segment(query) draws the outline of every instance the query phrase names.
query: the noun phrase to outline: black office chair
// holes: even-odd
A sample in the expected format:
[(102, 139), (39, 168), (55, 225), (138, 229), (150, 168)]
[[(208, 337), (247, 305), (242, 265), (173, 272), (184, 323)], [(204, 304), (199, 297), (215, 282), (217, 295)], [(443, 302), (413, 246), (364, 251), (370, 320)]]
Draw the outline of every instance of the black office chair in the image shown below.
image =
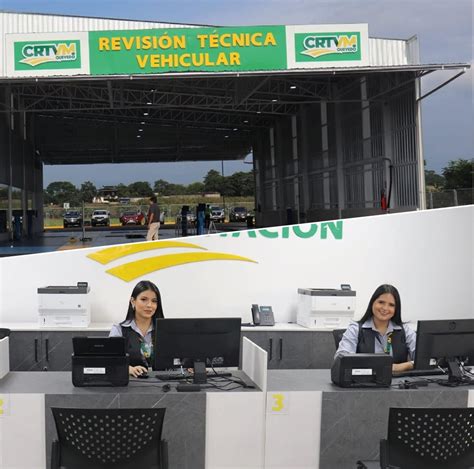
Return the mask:
[(333, 336), (336, 348), (336, 350), (338, 349), (339, 345), (340, 342), (346, 330), (347, 329), (334, 329), (333, 332)]
[(51, 469), (60, 469), (64, 466), (68, 469), (135, 469), (139, 468), (162, 469), (168, 469), (167, 455), (167, 443), (161, 438), (165, 409), (161, 408), (151, 409), (86, 409), (52, 408), (54, 418), (59, 439), (52, 442)]
[[(389, 413), (388, 435), (387, 439), (380, 442), (380, 468), (385, 469), (447, 469), (466, 469), (474, 467), (474, 408), (390, 408)], [(374, 466), (358, 461), (358, 468), (368, 468)]]
[(9, 337), (11, 332), (10, 329), (4, 328), (0, 328), (0, 340), (6, 337)]

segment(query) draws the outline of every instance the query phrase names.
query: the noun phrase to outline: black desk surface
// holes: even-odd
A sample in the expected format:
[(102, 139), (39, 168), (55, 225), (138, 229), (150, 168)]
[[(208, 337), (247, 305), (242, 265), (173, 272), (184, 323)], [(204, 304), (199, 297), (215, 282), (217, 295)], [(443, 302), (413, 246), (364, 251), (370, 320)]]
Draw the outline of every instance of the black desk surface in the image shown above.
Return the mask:
[[(268, 391), (311, 391), (334, 392), (371, 392), (375, 391), (384, 392), (389, 392), (394, 391), (403, 393), (407, 391), (398, 389), (398, 384), (404, 380), (413, 381), (423, 379), (419, 377), (415, 378), (394, 378), (392, 381), (392, 387), (388, 388), (340, 388), (331, 383), (330, 370), (320, 369), (306, 369), (304, 370), (269, 370), (268, 373), (267, 387)], [(435, 383), (431, 383), (427, 386), (411, 390), (419, 392), (436, 390), (440, 391), (457, 390), (461, 391), (474, 390), (474, 385), (467, 386), (451, 387), (441, 386)], [(443, 378), (441, 376), (429, 377), (433, 379)]]
[[(161, 381), (155, 378), (155, 373), (151, 371), (149, 379), (139, 379), (131, 378), (128, 386), (120, 387), (74, 387), (72, 383), (71, 372), (10, 372), (2, 379), (0, 379), (0, 393), (20, 393), (59, 394), (146, 394), (157, 392), (162, 392), (163, 385), (170, 384), (170, 393), (177, 392), (176, 387), (179, 381)], [(254, 392), (259, 390), (257, 389), (239, 387), (230, 392)], [(216, 388), (207, 387), (200, 392), (220, 392)], [(240, 371), (236, 370), (232, 374), (237, 377), (241, 377), (245, 375)], [(228, 388), (233, 388), (235, 385), (229, 384)], [(246, 376), (246, 383), (250, 379)]]
[[(49, 372), (11, 372), (0, 380), (0, 393), (34, 393), (53, 394), (130, 393), (148, 393), (152, 391), (161, 392), (162, 388), (165, 383), (154, 378), (154, 373), (150, 371), (150, 378), (145, 380), (131, 379), (129, 385), (124, 387), (73, 387), (70, 372)], [(398, 389), (397, 385), (407, 378), (397, 378), (392, 380), (392, 388), (376, 388), (372, 389), (362, 388), (341, 388), (332, 384), (330, 378), (330, 370), (314, 369), (306, 370), (268, 370), (268, 376), (267, 387), (268, 391), (311, 391), (334, 392), (358, 392), (365, 391), (372, 392), (376, 390), (380, 392), (399, 392), (403, 393), (408, 391)], [(426, 387), (421, 387), (410, 391), (422, 392), (427, 390), (460, 391), (474, 390), (474, 386), (446, 387), (431, 383)], [(259, 389), (239, 388), (235, 392), (255, 392)], [(171, 388), (170, 392), (174, 392), (178, 381), (169, 381)], [(242, 371), (233, 371), (234, 376), (242, 376)], [(204, 390), (212, 392), (216, 389), (210, 388)], [(408, 380), (417, 380), (421, 378), (411, 378)]]

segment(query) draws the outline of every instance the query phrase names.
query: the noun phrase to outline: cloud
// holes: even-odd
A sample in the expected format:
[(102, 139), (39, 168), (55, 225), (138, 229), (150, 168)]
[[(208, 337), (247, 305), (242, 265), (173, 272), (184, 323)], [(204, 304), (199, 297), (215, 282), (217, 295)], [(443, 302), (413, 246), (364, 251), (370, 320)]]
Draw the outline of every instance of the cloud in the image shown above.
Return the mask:
[[(133, 2), (122, 0), (83, 0), (79, 1), (47, 0), (2, 0), (2, 8), (14, 11), (26, 11), (104, 17), (112, 17), (187, 24), (242, 25), (277, 24), (312, 24), (369, 23), (369, 36), (376, 37), (406, 39), (414, 35), (418, 36), (422, 63), (473, 63), (473, 0), (259, 0), (141, 0), (139, 9)], [(472, 155), (472, 69), (423, 101), (423, 127), (426, 158), (431, 168), (439, 170), (451, 159)], [(178, 174), (165, 167), (154, 167), (156, 175), (148, 176), (154, 180), (167, 173), (177, 181), (187, 183), (201, 178), (201, 170), (197, 169), (184, 176), (182, 169)], [(423, 90), (427, 92), (457, 72), (434, 72), (423, 80)], [(111, 184), (122, 176), (125, 180), (139, 168), (129, 168), (121, 173), (116, 167), (106, 172)], [(143, 175), (132, 179), (146, 179), (150, 169), (144, 164)], [(71, 179), (79, 173), (72, 171)]]

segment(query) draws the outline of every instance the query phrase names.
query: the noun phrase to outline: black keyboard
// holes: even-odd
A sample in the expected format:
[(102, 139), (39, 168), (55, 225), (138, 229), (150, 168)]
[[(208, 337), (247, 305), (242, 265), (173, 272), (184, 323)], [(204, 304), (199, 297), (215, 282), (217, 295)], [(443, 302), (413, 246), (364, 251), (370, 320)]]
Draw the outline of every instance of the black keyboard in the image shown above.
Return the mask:
[[(169, 371), (161, 372), (156, 374), (156, 378), (163, 381), (168, 381), (193, 379), (193, 374), (185, 370), (184, 373), (179, 370), (175, 371)], [(231, 377), (233, 373), (227, 372), (218, 372), (217, 374), (212, 371), (206, 372), (207, 378), (220, 377)]]
[(406, 377), (414, 377), (433, 376), (437, 376), (448, 375), (444, 371), (438, 368), (434, 369), (429, 369), (425, 370), (417, 369), (410, 370), (399, 372), (393, 372), (392, 374), (393, 378)]
[(185, 369), (182, 373), (180, 369), (175, 371), (170, 371), (160, 372), (156, 374), (156, 378), (160, 380), (166, 381), (175, 380), (185, 380), (193, 377), (193, 375), (186, 370)]

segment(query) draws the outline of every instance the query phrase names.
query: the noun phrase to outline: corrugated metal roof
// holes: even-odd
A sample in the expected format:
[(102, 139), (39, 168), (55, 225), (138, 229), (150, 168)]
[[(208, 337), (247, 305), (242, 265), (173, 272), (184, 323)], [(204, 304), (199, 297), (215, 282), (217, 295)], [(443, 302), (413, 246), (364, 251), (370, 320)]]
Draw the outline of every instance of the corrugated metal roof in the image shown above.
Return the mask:
[[(196, 25), (143, 21), (102, 18), (94, 18), (48, 14), (0, 12), (0, 35), (16, 33), (73, 32), (79, 32), (95, 30), (153, 29), (189, 27), (199, 27)], [(420, 62), (417, 37), (413, 37), (407, 40), (375, 38), (369, 38), (369, 67), (402, 67), (412, 65), (421, 65)], [(0, 64), (0, 75), (5, 76), (5, 66), (4, 41), (0, 41), (0, 54), (3, 58)], [(361, 68), (353, 67), (360, 70)]]
[(84, 17), (41, 14), (0, 12), (0, 34), (2, 38), (0, 42), (0, 55), (2, 59), (0, 63), (0, 76), (6, 76), (5, 34), (38, 33), (53, 32), (57, 33), (64, 32), (82, 32), (98, 30), (153, 29), (192, 27), (197, 27), (196, 25), (192, 25), (143, 21), (136, 21), (115, 19), (97, 18), (90, 18)]
[(412, 57), (409, 57), (407, 46), (407, 42), (404, 40), (397, 40), (373, 38), (369, 38), (369, 64), (372, 66), (384, 66), (405, 65), (412, 64)]
[(0, 12), (0, 30), (1, 34), (16, 33), (64, 32), (77, 32), (98, 30), (149, 29), (174, 28), (187, 27), (196, 27), (195, 25), (142, 21), (100, 18), (91, 18), (76, 16), (70, 16), (41, 14)]

